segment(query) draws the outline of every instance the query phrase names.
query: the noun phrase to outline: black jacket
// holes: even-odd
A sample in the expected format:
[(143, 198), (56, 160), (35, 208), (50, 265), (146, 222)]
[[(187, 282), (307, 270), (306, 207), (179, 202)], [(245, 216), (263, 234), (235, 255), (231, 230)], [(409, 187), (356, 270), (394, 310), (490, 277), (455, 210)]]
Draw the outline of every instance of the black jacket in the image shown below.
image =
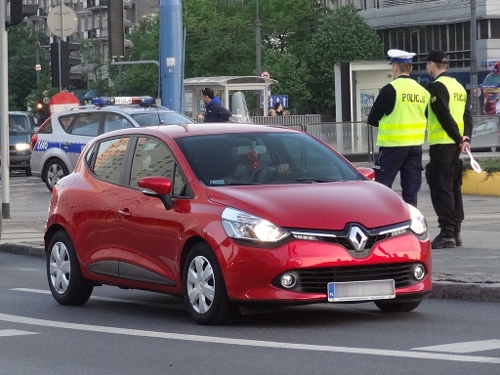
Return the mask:
[(215, 96), (210, 102), (205, 105), (205, 111), (204, 122), (228, 122), (232, 114), (229, 110), (222, 106), (222, 102), (218, 96)]

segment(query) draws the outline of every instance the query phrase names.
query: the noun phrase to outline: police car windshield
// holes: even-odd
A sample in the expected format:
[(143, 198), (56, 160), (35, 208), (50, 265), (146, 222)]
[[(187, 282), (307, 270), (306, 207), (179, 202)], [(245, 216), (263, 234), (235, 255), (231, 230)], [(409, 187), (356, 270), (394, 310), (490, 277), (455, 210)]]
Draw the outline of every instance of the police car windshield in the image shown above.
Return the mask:
[(171, 111), (157, 111), (159, 112), (143, 113), (130, 114), (141, 126), (153, 126), (163, 124), (183, 124), (192, 123), (193, 121), (187, 117), (179, 113)]

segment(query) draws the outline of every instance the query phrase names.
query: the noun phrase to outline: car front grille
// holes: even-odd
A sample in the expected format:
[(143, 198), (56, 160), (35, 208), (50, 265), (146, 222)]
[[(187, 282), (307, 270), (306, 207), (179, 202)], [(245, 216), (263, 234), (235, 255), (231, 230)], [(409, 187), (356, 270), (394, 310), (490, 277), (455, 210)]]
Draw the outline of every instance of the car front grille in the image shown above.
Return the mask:
[[(418, 283), (413, 274), (414, 267), (419, 263), (406, 263), (402, 264), (391, 264), (371, 266), (339, 267), (304, 269), (287, 272), (294, 272), (297, 277), (297, 282), (295, 287), (290, 290), (308, 293), (327, 293), (327, 284), (330, 282), (367, 281), (375, 280), (394, 279), (396, 288), (401, 288), (410, 286)], [(274, 284), (282, 288), (279, 284), (279, 278), (276, 278)]]

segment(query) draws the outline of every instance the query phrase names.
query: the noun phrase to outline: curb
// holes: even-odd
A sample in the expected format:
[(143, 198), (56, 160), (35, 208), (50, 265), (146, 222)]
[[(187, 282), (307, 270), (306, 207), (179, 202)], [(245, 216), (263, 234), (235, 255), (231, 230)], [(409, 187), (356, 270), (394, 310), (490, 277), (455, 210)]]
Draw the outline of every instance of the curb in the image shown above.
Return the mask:
[[(433, 281), (432, 290), (424, 297), (427, 298), (460, 300), (490, 302), (500, 302), (500, 283), (485, 282), (483, 283), (474, 283), (442, 281)], [(32, 244), (28, 243), (8, 243), (0, 244), (0, 252), (12, 253), (19, 255), (23, 255), (46, 258), (45, 249), (41, 242), (37, 242)]]
[(14, 254), (32, 256), (36, 257), (45, 258), (46, 257), (45, 250), (44, 246), (40, 243), (37, 242), (36, 244), (22, 243), (8, 243), (0, 244), (0, 252), (12, 253)]

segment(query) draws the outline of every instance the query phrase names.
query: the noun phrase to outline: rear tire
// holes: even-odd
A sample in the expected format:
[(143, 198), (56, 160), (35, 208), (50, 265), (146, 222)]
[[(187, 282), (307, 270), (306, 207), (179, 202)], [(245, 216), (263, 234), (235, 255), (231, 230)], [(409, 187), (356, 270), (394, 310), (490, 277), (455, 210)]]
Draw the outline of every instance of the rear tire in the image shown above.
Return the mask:
[(47, 255), (47, 276), (50, 289), (55, 300), (62, 305), (81, 305), (86, 303), (89, 299), (93, 291), (94, 285), (89, 281), (83, 278), (77, 256), (72, 243), (67, 233), (61, 230), (55, 233), (50, 242)]
[(383, 312), (409, 312), (417, 308), (421, 303), (422, 299), (414, 301), (400, 302), (393, 302), (382, 300), (378, 301), (374, 301), (375, 305)]
[(68, 170), (65, 164), (59, 159), (53, 159), (48, 163), (44, 169), (44, 180), (48, 189), (52, 191), (56, 183), (62, 178), (69, 174)]
[(223, 276), (214, 253), (207, 243), (197, 243), (189, 252), (183, 267), (183, 291), (185, 304), (190, 315), (199, 325), (218, 325), (227, 323), (232, 319), (239, 316), (239, 309), (229, 301)]

